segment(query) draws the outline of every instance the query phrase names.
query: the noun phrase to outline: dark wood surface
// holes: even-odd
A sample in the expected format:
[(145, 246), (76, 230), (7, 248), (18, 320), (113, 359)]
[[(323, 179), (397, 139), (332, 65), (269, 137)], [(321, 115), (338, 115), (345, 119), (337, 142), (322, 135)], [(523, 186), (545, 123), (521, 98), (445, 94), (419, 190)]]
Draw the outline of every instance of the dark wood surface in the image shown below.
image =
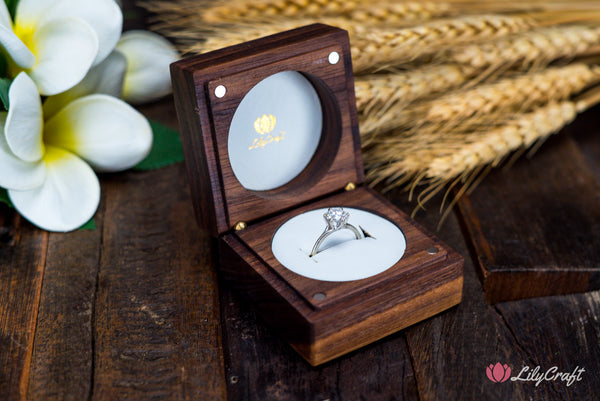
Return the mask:
[[(416, 401), (465, 400), (580, 401), (595, 400), (600, 392), (600, 292), (593, 292), (487, 304), (473, 261), (478, 261), (470, 237), (462, 232), (457, 217), (451, 216), (436, 234), (466, 258), (463, 302), (454, 308), (317, 368), (310, 367), (287, 343), (280, 339), (238, 294), (217, 277), (214, 240), (197, 229), (184, 165), (180, 164), (151, 172), (131, 172), (102, 176), (102, 199), (95, 230), (61, 234), (45, 233), (18, 217), (12, 210), (0, 205), (0, 400), (405, 400)], [(600, 178), (600, 108), (594, 108), (580, 117), (558, 137), (544, 145), (530, 163), (553, 152), (562, 153), (561, 141), (571, 141), (598, 182)], [(569, 386), (562, 382), (518, 382), (492, 383), (485, 375), (485, 367), (498, 361), (510, 365), (515, 375), (524, 366), (546, 370), (554, 366), (566, 373), (583, 366), (582, 380)], [(519, 169), (494, 172), (470, 199), (472, 204), (487, 191), (493, 191), (494, 174), (521, 189)], [(141, 109), (148, 115), (176, 127), (173, 104), (169, 99)], [(415, 218), (433, 231), (440, 218), (434, 203)], [(385, 196), (407, 212), (415, 206), (407, 203), (405, 194), (397, 190)], [(555, 210), (552, 197), (537, 208)], [(563, 255), (564, 260), (579, 260), (580, 255)], [(476, 217), (483, 220), (492, 211), (480, 206), (485, 213)], [(572, 193), (574, 200), (584, 194)]]

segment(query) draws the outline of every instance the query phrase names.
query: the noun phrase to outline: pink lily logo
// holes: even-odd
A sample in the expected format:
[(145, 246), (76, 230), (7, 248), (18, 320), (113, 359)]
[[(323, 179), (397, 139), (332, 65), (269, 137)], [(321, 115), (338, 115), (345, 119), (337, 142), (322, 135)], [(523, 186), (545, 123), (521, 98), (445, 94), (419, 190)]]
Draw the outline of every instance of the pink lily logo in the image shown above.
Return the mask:
[(489, 380), (496, 383), (501, 383), (506, 381), (510, 378), (511, 372), (511, 368), (506, 364), (502, 365), (502, 364), (498, 362), (494, 365), (490, 364), (486, 370), (486, 374)]

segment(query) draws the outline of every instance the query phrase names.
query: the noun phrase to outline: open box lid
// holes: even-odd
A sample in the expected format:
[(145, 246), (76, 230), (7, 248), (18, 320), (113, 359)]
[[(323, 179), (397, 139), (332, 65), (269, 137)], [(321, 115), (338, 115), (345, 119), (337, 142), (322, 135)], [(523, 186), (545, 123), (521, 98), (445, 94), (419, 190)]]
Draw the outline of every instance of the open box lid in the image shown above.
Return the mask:
[(195, 209), (200, 225), (216, 236), (238, 227), (344, 189), (350, 183), (359, 184), (364, 181), (349, 41), (347, 31), (320, 24), (315, 24), (182, 60), (171, 65), (173, 89)]

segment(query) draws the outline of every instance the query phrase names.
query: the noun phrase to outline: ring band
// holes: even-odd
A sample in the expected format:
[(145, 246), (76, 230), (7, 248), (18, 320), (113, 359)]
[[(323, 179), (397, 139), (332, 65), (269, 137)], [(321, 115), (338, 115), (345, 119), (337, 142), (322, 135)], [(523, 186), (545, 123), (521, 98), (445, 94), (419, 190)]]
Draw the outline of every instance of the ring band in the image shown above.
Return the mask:
[(340, 207), (336, 207), (330, 208), (323, 216), (328, 225), (316, 241), (309, 256), (310, 258), (319, 252), (319, 249), (325, 239), (334, 232), (344, 229), (349, 229), (354, 233), (357, 239), (362, 239), (363, 237), (359, 230), (352, 225), (347, 223), (349, 217), (349, 213), (345, 211)]

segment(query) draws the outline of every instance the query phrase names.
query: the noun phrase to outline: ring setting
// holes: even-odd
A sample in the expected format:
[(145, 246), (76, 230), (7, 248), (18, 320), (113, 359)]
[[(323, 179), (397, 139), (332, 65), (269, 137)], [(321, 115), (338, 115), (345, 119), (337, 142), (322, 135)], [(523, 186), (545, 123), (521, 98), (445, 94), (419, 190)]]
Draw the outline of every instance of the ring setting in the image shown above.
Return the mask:
[(327, 223), (327, 226), (324, 231), (319, 237), (315, 243), (309, 256), (311, 257), (319, 253), (319, 249), (325, 239), (334, 232), (344, 229), (350, 229), (355, 235), (356, 239), (362, 239), (363, 236), (359, 230), (348, 222), (350, 214), (341, 207), (331, 207), (327, 212), (322, 215)]

